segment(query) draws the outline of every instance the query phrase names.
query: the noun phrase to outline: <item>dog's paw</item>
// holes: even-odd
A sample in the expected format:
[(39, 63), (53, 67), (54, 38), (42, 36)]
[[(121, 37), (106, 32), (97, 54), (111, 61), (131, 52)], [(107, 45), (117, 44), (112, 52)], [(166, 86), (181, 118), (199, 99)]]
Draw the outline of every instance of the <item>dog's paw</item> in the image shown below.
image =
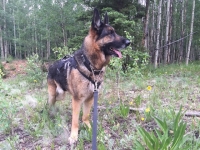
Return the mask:
[(83, 124), (87, 126), (88, 129), (91, 129), (91, 126), (89, 121), (83, 121)]
[(71, 145), (77, 142), (78, 138), (78, 136), (70, 136), (68, 140), (70, 144)]

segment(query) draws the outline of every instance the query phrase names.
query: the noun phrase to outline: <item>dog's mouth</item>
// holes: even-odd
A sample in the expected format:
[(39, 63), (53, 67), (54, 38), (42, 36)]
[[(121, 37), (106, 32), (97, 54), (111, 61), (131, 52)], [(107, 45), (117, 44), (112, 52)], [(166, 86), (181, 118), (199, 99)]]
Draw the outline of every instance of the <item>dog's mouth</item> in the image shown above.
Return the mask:
[(117, 57), (122, 58), (122, 53), (120, 52), (121, 51), (112, 47), (111, 47), (109, 48), (112, 54), (113, 55)]

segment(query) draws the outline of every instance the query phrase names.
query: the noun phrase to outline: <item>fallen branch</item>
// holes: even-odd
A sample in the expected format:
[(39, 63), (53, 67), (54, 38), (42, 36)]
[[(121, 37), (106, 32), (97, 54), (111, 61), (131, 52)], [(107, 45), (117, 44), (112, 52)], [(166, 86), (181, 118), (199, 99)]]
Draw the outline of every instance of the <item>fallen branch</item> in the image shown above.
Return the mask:
[[(184, 113), (185, 116), (192, 117), (200, 117), (200, 111), (196, 111), (188, 110)], [(132, 111), (137, 111), (141, 112), (141, 113), (145, 111), (146, 108), (136, 108), (130, 107), (129, 109)], [(111, 109), (115, 107), (110, 107), (98, 106), (98, 109), (102, 110), (101, 109), (103, 110), (106, 109)], [(178, 111), (174, 111), (177, 113), (178, 113)]]
[[(185, 116), (192, 117), (196, 117), (194, 116), (199, 117), (200, 117), (200, 112), (198, 111), (194, 111), (188, 110), (184, 113)], [(144, 112), (145, 110), (145, 108), (134, 108), (130, 107), (130, 110), (135, 111)], [(178, 113), (178, 111), (174, 111), (177, 113)]]

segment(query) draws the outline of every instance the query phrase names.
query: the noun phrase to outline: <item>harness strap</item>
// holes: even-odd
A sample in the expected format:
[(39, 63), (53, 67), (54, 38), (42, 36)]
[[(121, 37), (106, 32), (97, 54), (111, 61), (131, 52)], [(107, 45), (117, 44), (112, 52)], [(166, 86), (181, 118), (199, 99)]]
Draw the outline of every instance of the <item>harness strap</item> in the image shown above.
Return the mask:
[(82, 53), (81, 57), (83, 61), (83, 62), (86, 67), (90, 72), (94, 72), (95, 75), (99, 75), (101, 72), (101, 70), (93, 69), (91, 69), (91, 64), (87, 57), (83, 54)]
[[(74, 56), (69, 57), (71, 58), (66, 58), (71, 60), (69, 60), (70, 62), (70, 64), (67, 60), (65, 63), (69, 63), (70, 66), (75, 68), (76, 69), (87, 79), (93, 84), (95, 84), (93, 85), (98, 87), (96, 88), (98, 89), (101, 84), (101, 82), (97, 82), (97, 84), (96, 86), (96, 82), (89, 76), (88, 76), (85, 74), (79, 69), (78, 69), (77, 64), (78, 64), (75, 58), (74, 57)], [(92, 71), (90, 67), (90, 71), (86, 65), (86, 67), (91, 73)], [(99, 71), (98, 75), (100, 73)], [(85, 60), (87, 59), (88, 60), (85, 56), (86, 59)], [(87, 62), (86, 60), (85, 62)]]

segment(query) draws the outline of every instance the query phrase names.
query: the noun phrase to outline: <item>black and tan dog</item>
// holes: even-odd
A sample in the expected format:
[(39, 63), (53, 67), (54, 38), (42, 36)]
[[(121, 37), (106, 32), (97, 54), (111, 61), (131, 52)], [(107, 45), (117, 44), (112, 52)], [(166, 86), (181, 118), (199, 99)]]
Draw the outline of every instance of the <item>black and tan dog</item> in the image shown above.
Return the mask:
[(72, 119), (71, 134), (69, 138), (70, 145), (78, 140), (79, 115), (82, 104), (83, 106), (83, 112), (82, 121), (91, 129), (89, 118), (90, 111), (93, 104), (93, 96), (94, 88), (100, 88), (105, 72), (105, 67), (109, 62), (112, 56), (120, 57), (121, 59), (122, 55), (120, 49), (124, 48), (130, 44), (129, 40), (123, 37), (116, 34), (114, 28), (108, 24), (108, 17), (106, 12), (103, 22), (101, 19), (98, 10), (94, 8), (94, 12), (91, 27), (88, 34), (85, 38), (81, 48), (75, 52), (73, 56), (67, 57), (57, 61), (49, 67), (48, 78), (47, 76), (48, 84), (48, 92), (49, 96), (48, 103), (53, 106), (58, 99), (64, 99), (65, 95), (67, 91), (72, 95)]

